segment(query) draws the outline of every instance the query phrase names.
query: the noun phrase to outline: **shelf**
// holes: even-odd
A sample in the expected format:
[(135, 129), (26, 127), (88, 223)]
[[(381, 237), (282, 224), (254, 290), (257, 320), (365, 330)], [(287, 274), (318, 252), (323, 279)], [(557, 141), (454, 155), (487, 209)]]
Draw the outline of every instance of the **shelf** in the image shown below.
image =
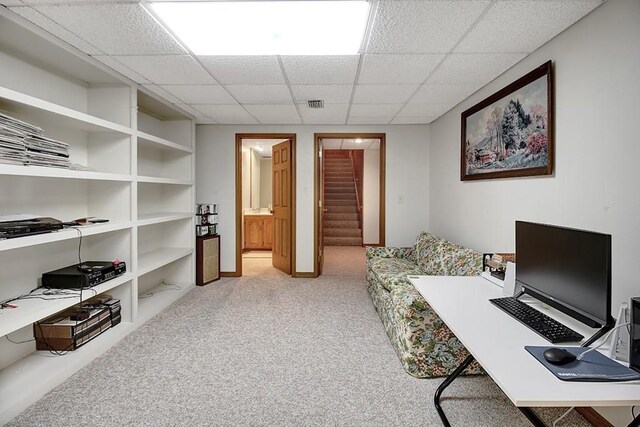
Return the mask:
[(189, 186), (193, 184), (193, 181), (189, 180), (174, 179), (168, 178), (155, 177), (147, 176), (138, 176), (138, 182), (143, 183), (169, 184), (176, 185), (184, 185)]
[(68, 353), (64, 356), (52, 356), (48, 351), (36, 351), (0, 371), (0, 424), (3, 425), (41, 398), (54, 387), (60, 384), (99, 356), (107, 351), (135, 329), (134, 325), (129, 322), (123, 322), (106, 331), (79, 349)]
[(53, 118), (56, 122), (72, 128), (88, 131), (97, 132), (116, 132), (128, 135), (133, 135), (133, 129), (65, 107), (9, 89), (0, 87), (0, 109), (3, 101), (8, 102), (19, 111), (27, 113), (32, 117), (28, 121), (38, 125), (38, 116), (45, 118)]
[(194, 151), (192, 149), (183, 145), (161, 138), (152, 135), (144, 132), (138, 131), (137, 134), (139, 145), (143, 145), (164, 150), (171, 151), (179, 151), (185, 153), (191, 153)]
[[(39, 245), (49, 243), (62, 241), (70, 239), (78, 238), (79, 234), (75, 228), (68, 228), (44, 234), (1, 240), (0, 241), (0, 252), (3, 251)], [(132, 228), (132, 222), (115, 222), (111, 223), (97, 224), (77, 227), (81, 232), (83, 237), (91, 236), (121, 230)]]
[[(0, 337), (22, 328), (74, 305), (79, 302), (79, 295), (78, 298), (74, 298), (54, 300), (44, 300), (36, 299), (22, 300), (11, 302), (11, 304), (17, 305), (17, 308), (0, 310)], [(102, 293), (119, 286), (133, 279), (133, 273), (126, 273), (123, 275), (115, 278), (104, 283), (83, 291), (82, 299), (85, 300), (97, 294)]]
[(138, 298), (138, 325), (142, 324), (169, 306), (189, 291), (195, 287), (194, 283), (186, 285), (182, 284), (177, 284), (183, 289), (173, 289), (169, 286), (165, 285), (159, 285), (141, 294), (143, 296), (150, 293), (158, 292), (148, 297)]
[(10, 165), (0, 164), (0, 175), (6, 175), (32, 177), (39, 177), (67, 179), (90, 180), (113, 181), (132, 182), (132, 176), (130, 175), (87, 171), (82, 171), (58, 168), (37, 166), (30, 166)]
[(138, 276), (143, 275), (155, 270), (193, 253), (193, 248), (163, 248), (139, 255), (138, 260)]
[(138, 226), (143, 226), (173, 221), (192, 218), (194, 214), (187, 212), (188, 213), (180, 212), (169, 212), (165, 213), (158, 213), (144, 214), (140, 214), (137, 222)]

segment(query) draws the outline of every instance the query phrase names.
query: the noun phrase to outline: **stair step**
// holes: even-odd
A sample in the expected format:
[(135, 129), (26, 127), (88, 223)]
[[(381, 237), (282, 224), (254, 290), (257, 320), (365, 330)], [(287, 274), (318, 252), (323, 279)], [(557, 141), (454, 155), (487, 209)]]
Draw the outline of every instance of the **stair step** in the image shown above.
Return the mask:
[(324, 237), (324, 246), (362, 246), (362, 238), (356, 237)]
[[(327, 229), (344, 228), (359, 228), (359, 222), (356, 217), (356, 220), (327, 220), (325, 214), (325, 220), (323, 223), (323, 227)], [(338, 213), (333, 215), (339, 215)]]
[(323, 230), (325, 238), (326, 237), (361, 237), (361, 230), (358, 228), (354, 229), (344, 228), (328, 228)]
[(355, 187), (351, 186), (333, 186), (329, 187), (325, 186), (324, 191), (325, 194), (346, 193), (350, 193), (355, 194)]
[(353, 184), (353, 180), (351, 176), (347, 177), (336, 176), (334, 177), (325, 177), (325, 182), (326, 184), (333, 183), (341, 183), (339, 184), (349, 183)]
[(354, 206), (340, 206), (330, 205), (332, 206), (327, 205), (325, 208), (327, 209), (327, 213), (354, 213), (357, 215), (358, 209), (357, 211), (357, 206), (353, 205)]
[(356, 201), (355, 192), (329, 192), (325, 191), (325, 200), (330, 200), (328, 199), (335, 200), (339, 199), (344, 200), (351, 200)]
[(326, 222), (335, 221), (351, 221), (358, 222), (358, 216), (357, 212), (353, 213), (354, 212), (326, 212), (323, 216)]
[(342, 206), (356, 206), (356, 200), (354, 199), (326, 199), (325, 197), (325, 207)]

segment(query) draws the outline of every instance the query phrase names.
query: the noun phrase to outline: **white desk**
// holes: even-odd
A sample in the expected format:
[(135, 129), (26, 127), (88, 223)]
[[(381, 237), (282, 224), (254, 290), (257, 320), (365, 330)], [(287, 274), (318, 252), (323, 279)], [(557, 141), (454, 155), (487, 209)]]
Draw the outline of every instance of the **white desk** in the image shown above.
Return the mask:
[[(529, 417), (529, 413), (522, 408), (552, 406), (631, 406), (640, 404), (640, 381), (608, 383), (565, 382), (558, 379), (524, 349), (524, 345), (553, 345), (487, 300), (502, 296), (503, 289), (481, 277), (429, 276), (409, 276), (411, 282), (434, 310), (513, 403)], [(556, 310), (538, 302), (531, 305), (587, 337), (597, 332)], [(536, 301), (525, 296), (523, 302)], [(445, 387), (453, 380), (455, 376), (449, 380)], [(442, 421), (447, 425), (446, 416)]]

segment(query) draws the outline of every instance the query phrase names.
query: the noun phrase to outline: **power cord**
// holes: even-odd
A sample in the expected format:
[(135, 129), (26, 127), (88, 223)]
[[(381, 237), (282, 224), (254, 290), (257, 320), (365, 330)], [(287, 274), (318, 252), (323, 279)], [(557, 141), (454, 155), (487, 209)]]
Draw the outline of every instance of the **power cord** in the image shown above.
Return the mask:
[(175, 290), (183, 290), (182, 286), (180, 286), (176, 284), (168, 283), (164, 280), (163, 280), (161, 284), (161, 285), (166, 286), (172, 286), (167, 288), (150, 292), (145, 293), (139, 296), (138, 299), (142, 299), (149, 298), (156, 294), (168, 291)]
[(601, 343), (595, 347), (592, 347), (585, 351), (584, 351), (577, 356), (576, 360), (580, 361), (581, 360), (583, 359), (584, 355), (595, 350), (599, 348), (606, 343), (609, 338), (614, 331), (619, 328), (626, 326), (631, 324), (629, 323), (622, 323), (624, 324), (617, 325), (608, 332)]
[(632, 421), (635, 420), (636, 416), (635, 411), (636, 405), (632, 406), (631, 409)]
[(552, 423), (552, 427), (556, 427), (559, 422), (563, 419), (568, 416), (575, 407), (571, 407), (566, 411)]

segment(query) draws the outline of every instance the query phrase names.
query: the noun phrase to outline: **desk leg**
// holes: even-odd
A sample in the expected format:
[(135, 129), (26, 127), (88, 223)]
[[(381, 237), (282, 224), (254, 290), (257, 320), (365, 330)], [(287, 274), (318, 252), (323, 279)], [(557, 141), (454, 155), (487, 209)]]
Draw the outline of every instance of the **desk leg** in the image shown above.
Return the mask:
[(533, 409), (526, 407), (518, 407), (518, 408), (527, 418), (531, 423), (533, 426), (538, 427), (548, 427), (546, 423), (537, 415)]
[(436, 391), (434, 395), (434, 404), (444, 426), (447, 427), (451, 427), (451, 426), (440, 404), (440, 400), (442, 393), (469, 365), (474, 359), (472, 355), (469, 355), (441, 384)]

